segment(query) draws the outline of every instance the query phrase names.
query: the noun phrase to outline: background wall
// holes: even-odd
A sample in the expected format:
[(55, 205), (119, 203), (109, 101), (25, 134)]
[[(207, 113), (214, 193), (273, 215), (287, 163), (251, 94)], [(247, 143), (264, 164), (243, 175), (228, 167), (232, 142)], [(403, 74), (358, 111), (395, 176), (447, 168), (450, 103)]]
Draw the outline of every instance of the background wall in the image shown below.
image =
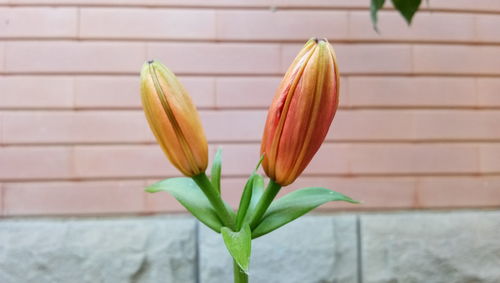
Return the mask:
[(409, 29), (400, 15), (390, 9), (380, 12), (379, 35), (372, 30), (368, 8), (369, 0), (332, 1), (328, 0), (265, 1), (261, 0), (122, 0), (0, 0), (0, 205), (3, 216), (28, 215), (137, 214), (184, 210), (167, 194), (147, 195), (141, 190), (147, 183), (178, 174), (163, 155), (150, 133), (140, 106), (138, 87), (138, 72), (146, 59), (159, 59), (180, 76), (199, 108), (212, 153), (221, 145), (224, 150), (224, 194), (235, 204), (244, 179), (258, 159), (259, 142), (268, 106), (282, 74), (305, 41), (312, 36), (328, 37), (336, 50), (342, 75), (341, 106), (326, 142), (305, 173), (293, 187), (320, 184), (362, 200), (364, 205), (328, 205), (323, 209), (386, 209), (499, 207), (500, 201), (500, 1), (431, 0), (417, 15)]

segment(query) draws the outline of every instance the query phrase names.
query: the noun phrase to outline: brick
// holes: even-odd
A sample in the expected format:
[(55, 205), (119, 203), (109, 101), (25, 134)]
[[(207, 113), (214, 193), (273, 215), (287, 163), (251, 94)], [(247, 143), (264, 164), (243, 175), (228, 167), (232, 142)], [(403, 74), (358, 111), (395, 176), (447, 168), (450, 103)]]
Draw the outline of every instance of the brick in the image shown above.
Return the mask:
[(495, 14), (477, 14), (476, 17), (476, 32), (477, 40), (481, 41), (485, 41), (496, 42), (500, 41), (500, 32), (496, 29), (491, 27), (498, 26), (500, 23), (500, 16)]
[(347, 37), (348, 25), (348, 13), (344, 11), (320, 11), (306, 10), (302, 11), (288, 10), (265, 10), (261, 11), (255, 10), (219, 10), (216, 12), (217, 20), (217, 39), (224, 40), (230, 39), (236, 40), (306, 40), (313, 36), (325, 37), (331, 39), (344, 39)]
[(77, 31), (77, 8), (51, 8), (47, 7), (41, 8), (9, 7), (0, 7), (0, 22), (6, 23), (0, 27), (0, 38), (44, 38), (48, 37), (67, 38), (72, 38), (76, 37)]
[(484, 107), (493, 107), (500, 106), (500, 79), (496, 78), (477, 78), (478, 105)]
[[(345, 175), (353, 176), (370, 175), (411, 175), (434, 174), (471, 174), (479, 172), (478, 157), (478, 146), (474, 144), (412, 144), (398, 143), (389, 145), (380, 143), (368, 143), (340, 144), (324, 143), (304, 172), (304, 176)], [(229, 176), (246, 176), (254, 167), (257, 162), (260, 144), (227, 144), (222, 146), (224, 153), (224, 175)]]
[(415, 127), (416, 135), (419, 139), (444, 140), (450, 139), (459, 140), (498, 140), (500, 136), (499, 128), (500, 130), (500, 111), (480, 110), (448, 110), (438, 111), (432, 110), (426, 111), (415, 111)]
[[(294, 183), (289, 186), (282, 188), (277, 198), (289, 193), (297, 189), (301, 188), (318, 186), (327, 188), (347, 195), (363, 203), (357, 205), (341, 202), (331, 202), (323, 205), (318, 208), (319, 211), (343, 210), (347, 209), (352, 210), (381, 209), (414, 208), (416, 204), (415, 201), (415, 178), (411, 177), (350, 177), (324, 177), (300, 176)], [(222, 190), (223, 198), (236, 208), (238, 205), (242, 190), (246, 180), (245, 178), (238, 178), (230, 177), (222, 179)]]
[(230, 107), (253, 108), (259, 107), (266, 108), (271, 104), (275, 92), (278, 87), (282, 77), (224, 77), (222, 78), (216, 78), (216, 103), (217, 107)]
[[(447, 141), (453, 140), (468, 141), (496, 140), (500, 139), (498, 131), (500, 118), (498, 111), (490, 110), (364, 110), (349, 110), (341, 109), (337, 113), (325, 140), (332, 141)], [(208, 140), (212, 142), (260, 142), (267, 114), (266, 110), (231, 110), (205, 111), (201, 110), (200, 114)]]
[(479, 171), (478, 164), (478, 154), (477, 145), (469, 144), (393, 144), (389, 146), (382, 144), (351, 144), (348, 156), (352, 174), (402, 174), (406, 175), (429, 174), (446, 174), (469, 173), (476, 173)]
[[(222, 173), (224, 176), (241, 175), (247, 176), (254, 170), (256, 165), (259, 160), (260, 154), (260, 144), (252, 144), (227, 144), (219, 145), (223, 151), (223, 166)], [(209, 155), (211, 160), (215, 152), (216, 151), (211, 151), (213, 152)], [(215, 149), (218, 146), (214, 146)]]
[(86, 112), (12, 112), (4, 114), (4, 142), (9, 144), (22, 143), (72, 143), (121, 142), (148, 142), (153, 140), (143, 113), (136, 111), (105, 112), (101, 111), (90, 111)]
[(4, 131), (3, 127), (4, 129), (3, 117), (4, 113), (0, 112), (0, 145), (3, 145), (4, 144), (3, 137), (4, 135)]
[(4, 214), (4, 194), (3, 185), (4, 184), (0, 183), (0, 216), (3, 216)]
[(140, 89), (140, 81), (139, 76), (129, 77), (83, 76), (75, 78), (75, 107), (84, 109), (89, 108), (141, 108)]
[(80, 37), (85, 38), (103, 38), (164, 39), (215, 39), (215, 13), (213, 10), (159, 9), (141, 9), (119, 8), (114, 7), (112, 8), (85, 8), (81, 9), (80, 23)]
[[(374, 73), (375, 74), (388, 74), (399, 73), (397, 74), (411, 73), (412, 64), (411, 61), (411, 47), (408, 45), (384, 44), (333, 44), (337, 57), (340, 72), (345, 75)], [(302, 45), (291, 44), (283, 46), (282, 59), (282, 71), (286, 70), (302, 47)]]
[(158, 59), (168, 66), (172, 71), (183, 74), (279, 74), (280, 72), (280, 47), (276, 44), (229, 43), (167, 43), (148, 43), (148, 57), (154, 59)]
[(479, 147), (480, 161), (480, 173), (500, 173), (500, 144), (496, 143), (492, 143), (490, 144), (483, 144)]
[(361, 0), (341, 0), (333, 2), (326, 0), (298, 0), (294, 1), (286, 0), (274, 0), (275, 4), (279, 7), (332, 7), (347, 8), (345, 7), (352, 8), (369, 8), (369, 5), (365, 2)]
[[(166, 192), (148, 193), (144, 191), (144, 203), (145, 207), (144, 209), (146, 213), (164, 213), (181, 212), (188, 213), (188, 211), (172, 196)], [(155, 180), (153, 181), (148, 181), (147, 184), (153, 184), (159, 180)]]
[(0, 73), (4, 73), (5, 71), (5, 56), (6, 58), (5, 51), (5, 44), (6, 43), (0, 42)]
[[(93, 4), (108, 5), (112, 4), (126, 6), (135, 6), (168, 7), (172, 6), (177, 7), (197, 7), (201, 6), (206, 7), (253, 7), (263, 7), (267, 8), (274, 7), (338, 7), (344, 8), (346, 7), (365, 8), (369, 8), (368, 4), (361, 0), (341, 0), (333, 2), (325, 0), (302, 0), (298, 1), (280, 0), (276, 0), (271, 3), (267, 0), (213, 0), (209, 2), (202, 0), (58, 0), (58, 4), (74, 5), (79, 4)], [(23, 4), (54, 4), (54, 1), (50, 0), (11, 0), (10, 2), (20, 5)], [(0, 0), (0, 2), (8, 0)]]
[[(104, 77), (100, 76), (82, 77), (75, 78), (75, 106), (78, 108), (90, 109), (101, 108), (116, 108), (120, 109), (125, 108), (142, 109), (140, 94), (140, 80), (138, 76), (130, 77), (114, 77)], [(179, 79), (189, 93), (197, 107), (214, 107), (215, 103), (214, 82), (213, 78), (203, 77), (180, 77)]]
[(482, 75), (491, 74), (500, 74), (498, 67), (500, 63), (500, 47), (496, 46), (452, 45), (415, 45), (413, 48), (413, 64), (415, 73), (438, 74), (478, 74)]
[(142, 189), (145, 183), (141, 181), (91, 181), (89, 182), (52, 182), (30, 183), (9, 183), (5, 184), (5, 215), (13, 216), (16, 215), (61, 215), (68, 214), (72, 215), (93, 214), (122, 213), (136, 213), (144, 211), (144, 192)]
[[(225, 144), (221, 146), (224, 153), (224, 165), (223, 174), (227, 174), (228, 176), (241, 175), (245, 176), (251, 173), (258, 161), (260, 154), (260, 144)], [(349, 146), (343, 145), (324, 144), (321, 148), (305, 171), (305, 174), (321, 174), (344, 173), (349, 172), (349, 150)]]
[[(484, 12), (500, 11), (500, 3), (494, 0), (477, 0), (472, 2), (467, 0), (436, 0), (428, 7), (431, 9), (440, 9), (456, 11), (456, 10), (473, 11), (486, 11)], [(423, 8), (426, 8), (427, 5), (422, 5)]]
[[(333, 2), (326, 0), (303, 0), (297, 1), (281, 0), (277, 0), (270, 2), (267, 0), (213, 0), (208, 2), (204, 0), (58, 0), (57, 3), (60, 4), (72, 5), (83, 4), (87, 5), (91, 4), (106, 5), (134, 6), (163, 7), (201, 7), (199, 6), (208, 7), (255, 7), (267, 8), (278, 7), (337, 7), (344, 8), (348, 7), (361, 8), (369, 8), (368, 4), (363, 0), (340, 0)], [(54, 0), (10, 0), (11, 3), (19, 4), (54, 4)], [(0, 0), (0, 2), (8, 0)]]
[(208, 77), (179, 77), (180, 81), (185, 87), (191, 97), (192, 97), (193, 101), (198, 108), (211, 108), (215, 107), (215, 79)]
[(0, 180), (22, 180), (45, 179), (67, 178), (71, 176), (71, 148), (67, 147), (26, 147), (14, 146), (10, 147), (0, 147)]
[(500, 177), (490, 177), (484, 176), (482, 177), (453, 177), (435, 178), (429, 177), (423, 178), (419, 178), (418, 183), (418, 202), (421, 207), (432, 208), (443, 208), (472, 207), (476, 208), (481, 207), (498, 207), (500, 204)]
[(361, 204), (355, 205), (343, 202), (330, 202), (320, 207), (322, 211), (330, 210), (347, 209), (352, 210), (381, 209), (415, 208), (415, 179), (411, 177), (395, 177), (389, 178), (385, 177), (381, 178), (373, 177), (358, 177), (354, 178), (350, 177), (310, 177), (304, 176), (297, 179), (298, 180), (289, 187), (284, 188), (285, 193), (296, 189), (315, 186), (324, 187), (342, 193), (362, 202)]
[(390, 44), (350, 44), (333, 44), (336, 51), (340, 72), (344, 74), (363, 73), (409, 73), (411, 70), (411, 51), (410, 46)]
[(2, 92), (0, 95), (0, 108), (13, 109), (17, 109), (21, 108), (25, 109), (56, 108), (73, 108), (73, 79), (69, 77), (22, 76), (7, 76), (5, 77), (0, 77), (0, 88)]
[(475, 79), (463, 77), (459, 78), (435, 77), (350, 77), (348, 81), (350, 106), (359, 106), (368, 107), (372, 106), (393, 107), (470, 107), (476, 105), (476, 92)]
[(146, 59), (144, 45), (143, 43), (101, 42), (64, 42), (52, 41), (42, 42), (25, 41), (21, 42), (10, 42), (6, 43), (6, 55), (5, 68), (7, 72), (18, 73), (28, 72), (33, 73), (132, 73), (137, 74)]
[(86, 178), (135, 177), (154, 177), (163, 178), (181, 175), (170, 163), (159, 147), (160, 146), (156, 145), (135, 145), (93, 146), (76, 146), (74, 160), (75, 176), (81, 178)]
[(351, 11), (349, 17), (349, 37), (354, 40), (358, 39), (383, 41), (388, 40), (394, 40), (398, 41), (409, 40), (434, 41), (455, 41), (470, 42), (476, 40), (475, 31), (475, 15), (471, 14), (445, 13), (429, 13), (423, 12), (414, 17), (411, 26), (407, 25), (404, 19), (398, 12), (392, 11), (380, 11), (378, 14), (378, 24), (379, 34), (374, 30), (372, 25), (369, 11)]
[[(269, 76), (267, 77), (216, 77), (216, 104), (217, 108), (243, 108), (256, 109), (254, 108), (268, 109), (278, 88), (282, 78), (280, 77)], [(348, 90), (347, 77), (341, 77), (341, 94), (340, 105), (343, 106), (348, 105)]]
[(262, 135), (266, 117), (266, 113), (263, 111), (205, 111), (201, 113), (201, 118), (203, 122), (205, 133), (209, 141), (230, 141), (234, 142), (251, 141), (255, 141), (259, 142)]
[(350, 111), (338, 111), (335, 116), (334, 121), (330, 127), (330, 130), (327, 136), (327, 140), (345, 141), (360, 140), (412, 140), (421, 138), (415, 134), (413, 122), (414, 113), (410, 111), (374, 110), (352, 110)]

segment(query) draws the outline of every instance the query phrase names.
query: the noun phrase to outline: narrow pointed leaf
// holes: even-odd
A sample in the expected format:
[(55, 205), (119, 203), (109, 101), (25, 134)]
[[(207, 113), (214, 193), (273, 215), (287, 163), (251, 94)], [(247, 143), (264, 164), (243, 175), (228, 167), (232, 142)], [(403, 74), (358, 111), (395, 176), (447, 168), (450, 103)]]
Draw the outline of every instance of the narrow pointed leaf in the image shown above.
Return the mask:
[(371, 7), (370, 5), (371, 17), (372, 23), (374, 30), (378, 32), (378, 26), (377, 28), (378, 20), (378, 12), (383, 6), (385, 2), (385, 0), (371, 0)]
[(256, 174), (252, 174), (247, 181), (245, 185), (244, 190), (241, 197), (238, 209), (238, 211), (236, 219), (236, 226), (238, 230), (240, 229), (243, 223), (249, 207), (251, 200), (253, 188), (253, 182), (255, 178)]
[(358, 203), (358, 202), (340, 193), (335, 192), (325, 188), (317, 187), (310, 187), (294, 191), (273, 202), (259, 224), (252, 232), (252, 238), (256, 238), (266, 234), (286, 224), (307, 213), (317, 207), (325, 203), (332, 201), (344, 201), (352, 203)]
[(225, 244), (227, 249), (233, 258), (240, 267), (245, 273), (248, 273), (251, 251), (251, 231), (249, 226), (245, 225), (239, 232), (234, 232), (230, 229), (226, 227), (221, 227), (221, 233)]
[(401, 14), (405, 19), (409, 26), (410, 23), (411, 24), (412, 19), (415, 14), (418, 10), (421, 3), (421, 0), (392, 0), (392, 2), (394, 6)]
[(222, 164), (222, 149), (220, 148), (219, 147), (214, 157), (211, 170), (211, 182), (214, 187), (219, 194), (221, 190), (220, 187), (221, 170)]
[(156, 183), (146, 188), (146, 191), (152, 193), (162, 191), (166, 191), (174, 197), (190, 212), (199, 220), (210, 228), (219, 233), (222, 226), (221, 222), (217, 216), (209, 201), (201, 190), (191, 178), (180, 177), (182, 178), (169, 178)]
[(258, 202), (260, 199), (264, 191), (264, 180), (262, 176), (257, 174), (256, 174), (252, 183), (252, 193), (251, 198), (247, 212), (245, 216), (244, 223), (249, 223), (249, 222)]

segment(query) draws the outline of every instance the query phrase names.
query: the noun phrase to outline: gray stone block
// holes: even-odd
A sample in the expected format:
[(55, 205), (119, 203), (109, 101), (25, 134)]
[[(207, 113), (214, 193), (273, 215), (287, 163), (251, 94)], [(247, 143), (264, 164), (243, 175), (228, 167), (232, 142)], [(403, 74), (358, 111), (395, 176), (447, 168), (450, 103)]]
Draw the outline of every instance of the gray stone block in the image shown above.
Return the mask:
[(79, 219), (17, 219), (0, 221), (0, 282), (5, 283), (156, 283), (195, 283), (196, 263), (195, 220), (187, 217), (142, 217), (136, 218)]
[(363, 277), (363, 282), (370, 283), (395, 282), (414, 283), (470, 283), (474, 282), (489, 283), (500, 283), (500, 212), (484, 212), (422, 213), (412, 213), (369, 215), (362, 216), (361, 221)]
[[(347, 283), (357, 283), (357, 257), (356, 216), (348, 216), (338, 215), (336, 216), (307, 216), (293, 222), (271, 233), (253, 241), (250, 269), (250, 282), (261, 283), (325, 283), (330, 282)], [(232, 283), (232, 260), (224, 246), (221, 236), (204, 227), (200, 226), (200, 273), (201, 283)]]

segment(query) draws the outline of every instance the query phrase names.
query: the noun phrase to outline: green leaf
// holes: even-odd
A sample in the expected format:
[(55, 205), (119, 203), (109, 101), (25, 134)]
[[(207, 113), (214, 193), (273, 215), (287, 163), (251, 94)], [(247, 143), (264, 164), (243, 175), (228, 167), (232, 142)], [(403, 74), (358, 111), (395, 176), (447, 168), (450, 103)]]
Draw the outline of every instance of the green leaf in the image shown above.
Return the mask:
[(240, 201), (237, 215), (236, 220), (236, 225), (237, 229), (240, 229), (243, 223), (249, 207), (251, 200), (253, 188), (253, 182), (257, 174), (256, 175), (255, 173), (250, 176), (245, 185)]
[(421, 0), (392, 0), (392, 2), (394, 6), (401, 14), (405, 19), (407, 21), (408, 25), (410, 25), (413, 17), (418, 10), (421, 3)]
[(265, 155), (263, 154), (262, 154), (254, 170), (254, 174), (257, 170), (258, 172), (258, 170), (262, 163)]
[(214, 157), (211, 170), (211, 182), (214, 187), (219, 194), (221, 190), (220, 187), (221, 170), (222, 164), (222, 148), (219, 147)]
[(327, 202), (334, 201), (344, 201), (352, 203), (358, 203), (358, 202), (342, 194), (320, 187), (310, 187), (294, 191), (273, 202), (263, 217), (261, 221), (252, 232), (252, 238), (256, 238), (266, 234), (292, 221), (319, 206)]
[(370, 5), (371, 17), (372, 23), (374, 30), (378, 32), (378, 26), (377, 28), (378, 18), (378, 12), (383, 6), (385, 2), (385, 0), (371, 0), (371, 7)]
[(234, 232), (230, 229), (226, 227), (221, 227), (221, 233), (225, 244), (227, 249), (233, 258), (240, 267), (245, 273), (248, 273), (251, 251), (251, 231), (249, 225), (247, 224), (238, 232)]
[(256, 208), (257, 204), (261, 197), (264, 192), (264, 180), (262, 176), (255, 173), (254, 178), (252, 184), (252, 191), (251, 198), (247, 212), (243, 223), (249, 223), (250, 220), (253, 213)]
[(219, 233), (222, 226), (222, 224), (211, 205), (209, 201), (202, 191), (191, 178), (179, 177), (181, 178), (169, 178), (156, 183), (146, 188), (147, 192), (153, 193), (161, 191), (165, 191), (169, 193), (174, 197), (190, 212), (198, 219), (210, 228)]

